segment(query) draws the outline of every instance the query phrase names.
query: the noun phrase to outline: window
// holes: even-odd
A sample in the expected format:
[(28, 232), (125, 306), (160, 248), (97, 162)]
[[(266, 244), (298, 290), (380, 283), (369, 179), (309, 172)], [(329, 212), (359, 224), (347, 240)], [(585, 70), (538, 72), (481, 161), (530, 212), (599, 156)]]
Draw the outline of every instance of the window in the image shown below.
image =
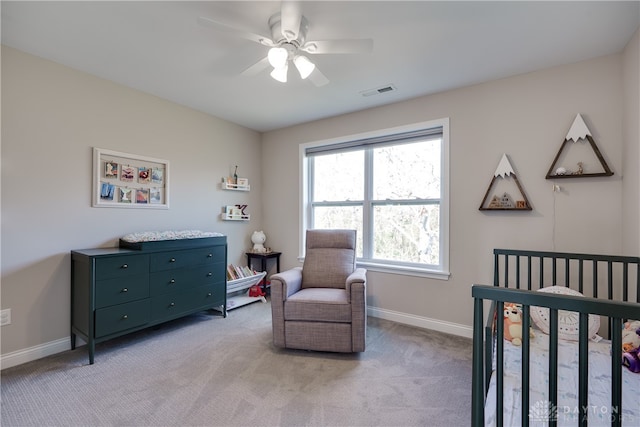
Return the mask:
[(303, 228), (351, 228), (357, 230), (358, 264), (374, 270), (397, 272), (448, 278), (448, 119), (347, 138), (305, 145), (300, 151), (305, 181), (303, 192)]

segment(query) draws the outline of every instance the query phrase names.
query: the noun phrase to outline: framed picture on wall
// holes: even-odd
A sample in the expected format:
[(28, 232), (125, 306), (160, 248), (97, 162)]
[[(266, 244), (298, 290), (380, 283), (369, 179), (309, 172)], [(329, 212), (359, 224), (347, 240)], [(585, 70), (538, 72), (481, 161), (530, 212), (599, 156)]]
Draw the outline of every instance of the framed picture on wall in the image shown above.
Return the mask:
[(93, 170), (92, 207), (106, 207), (144, 209), (169, 209), (169, 161), (146, 156), (103, 149), (93, 147)]

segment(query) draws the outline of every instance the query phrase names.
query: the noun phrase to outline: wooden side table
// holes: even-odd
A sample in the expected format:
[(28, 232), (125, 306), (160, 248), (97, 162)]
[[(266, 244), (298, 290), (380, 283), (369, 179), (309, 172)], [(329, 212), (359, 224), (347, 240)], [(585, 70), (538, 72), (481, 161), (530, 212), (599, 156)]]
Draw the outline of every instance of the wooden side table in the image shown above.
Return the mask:
[(276, 267), (278, 274), (280, 271), (280, 258), (281, 252), (255, 253), (257, 252), (246, 252), (247, 260), (247, 264), (249, 268), (252, 268), (252, 260), (256, 259), (261, 261), (261, 271), (267, 271), (267, 260), (274, 258), (276, 259)]

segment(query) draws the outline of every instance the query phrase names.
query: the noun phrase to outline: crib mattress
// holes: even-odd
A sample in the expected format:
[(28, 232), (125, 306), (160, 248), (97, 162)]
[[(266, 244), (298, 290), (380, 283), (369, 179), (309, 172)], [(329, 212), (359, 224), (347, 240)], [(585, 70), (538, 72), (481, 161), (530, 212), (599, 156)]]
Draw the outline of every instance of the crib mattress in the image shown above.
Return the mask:
[[(606, 340), (589, 343), (588, 416), (588, 426), (611, 426), (611, 367), (610, 342)], [(558, 351), (558, 405), (556, 418), (559, 426), (577, 426), (580, 419), (580, 411), (578, 405), (578, 342), (559, 340)], [(548, 397), (548, 372), (549, 336), (537, 331), (536, 337), (531, 339), (529, 412), (531, 426), (547, 426), (550, 412)], [(504, 407), (503, 416), (504, 426), (521, 426), (521, 348), (505, 341), (504, 348)], [(631, 372), (621, 365), (623, 371), (622, 380), (622, 426), (640, 426), (640, 374)], [(485, 426), (496, 426), (496, 401), (495, 356), (494, 368), (485, 405)]]

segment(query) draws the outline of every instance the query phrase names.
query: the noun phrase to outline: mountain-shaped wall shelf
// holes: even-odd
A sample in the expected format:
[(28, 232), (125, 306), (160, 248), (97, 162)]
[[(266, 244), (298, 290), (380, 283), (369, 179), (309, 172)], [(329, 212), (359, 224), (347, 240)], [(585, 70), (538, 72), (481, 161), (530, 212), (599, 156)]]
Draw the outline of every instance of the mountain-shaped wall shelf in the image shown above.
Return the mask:
[[(479, 209), (482, 211), (489, 210), (493, 211), (498, 210), (506, 211), (504, 210), (531, 211), (532, 208), (524, 191), (516, 175), (506, 154), (503, 154), (502, 158), (488, 187)], [(505, 180), (509, 178), (513, 179), (522, 198), (518, 200), (514, 203), (506, 192), (500, 198), (495, 194), (488, 203), (489, 195), (496, 182), (499, 177)]]
[[(569, 131), (546, 175), (546, 179), (567, 178), (582, 178), (589, 177), (612, 176), (613, 174), (597, 146), (590, 132), (580, 114), (577, 115)], [(587, 140), (589, 143), (595, 155), (603, 168), (603, 172), (587, 173), (583, 172), (581, 163), (578, 164), (578, 171), (574, 172), (568, 171), (561, 167), (555, 168), (563, 150), (570, 145), (569, 141), (575, 142)]]

